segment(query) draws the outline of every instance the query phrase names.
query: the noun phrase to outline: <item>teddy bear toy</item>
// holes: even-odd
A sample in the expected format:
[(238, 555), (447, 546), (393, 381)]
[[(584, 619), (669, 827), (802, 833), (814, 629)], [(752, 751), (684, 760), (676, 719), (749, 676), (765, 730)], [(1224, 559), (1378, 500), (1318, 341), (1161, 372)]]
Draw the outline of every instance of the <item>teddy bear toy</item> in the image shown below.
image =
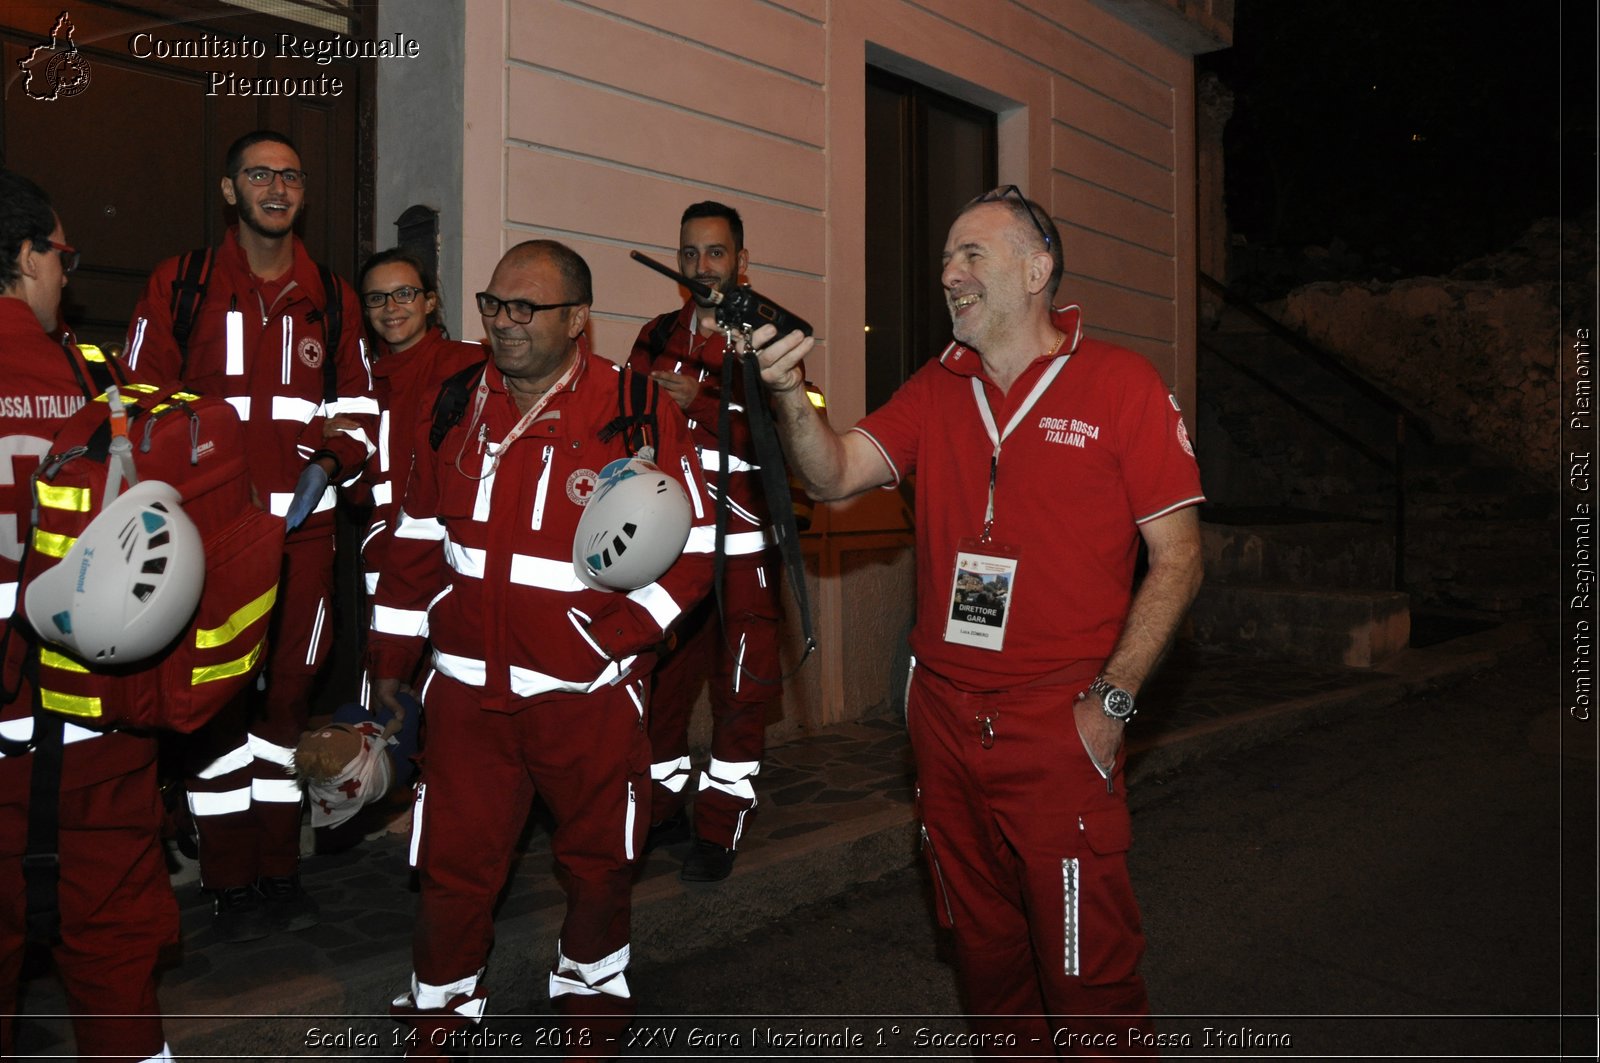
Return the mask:
[(292, 769), (307, 789), (313, 828), (334, 828), (351, 819), (364, 807), (410, 785), (415, 772), (416, 732), (422, 708), (408, 693), (399, 696), (407, 711), (396, 721), (385, 710), (374, 716), (356, 702), (339, 707), (329, 724), (304, 733), (293, 754)]

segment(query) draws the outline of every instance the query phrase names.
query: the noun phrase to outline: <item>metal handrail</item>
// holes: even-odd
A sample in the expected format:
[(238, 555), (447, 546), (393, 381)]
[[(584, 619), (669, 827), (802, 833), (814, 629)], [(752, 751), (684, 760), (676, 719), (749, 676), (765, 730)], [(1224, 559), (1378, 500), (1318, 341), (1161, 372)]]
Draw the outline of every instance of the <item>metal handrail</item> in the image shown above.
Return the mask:
[(1392, 584), (1397, 592), (1405, 588), (1405, 449), (1409, 426), (1425, 441), (1433, 441), (1433, 433), (1422, 417), (1332, 354), (1322, 349), (1219, 281), (1202, 271), (1197, 271), (1199, 284), (1264, 328), (1273, 336), (1313, 359), (1322, 367), (1346, 382), (1365, 398), (1394, 415), (1394, 453), (1392, 459), (1387, 459), (1346, 430), (1325, 418), (1301, 398), (1281, 387), (1209, 344), (1201, 344), (1266, 390), (1333, 433), (1370, 460), (1394, 472), (1394, 554)]

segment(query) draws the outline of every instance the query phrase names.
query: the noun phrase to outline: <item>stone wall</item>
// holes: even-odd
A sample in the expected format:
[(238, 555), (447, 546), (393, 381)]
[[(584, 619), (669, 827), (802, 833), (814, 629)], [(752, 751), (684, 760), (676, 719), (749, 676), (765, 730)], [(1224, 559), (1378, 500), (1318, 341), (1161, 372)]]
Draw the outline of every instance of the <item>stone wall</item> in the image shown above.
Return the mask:
[(1346, 361), (1427, 419), (1440, 437), (1475, 444), (1540, 481), (1547, 479), (1557, 444), (1559, 396), (1555, 362), (1563, 326), (1561, 280), (1593, 290), (1596, 267), (1582, 253), (1593, 246), (1593, 214), (1585, 224), (1538, 223), (1510, 250), (1467, 264), (1445, 278), (1417, 278), (1391, 283), (1316, 283), (1290, 292), (1279, 315), (1285, 324)]

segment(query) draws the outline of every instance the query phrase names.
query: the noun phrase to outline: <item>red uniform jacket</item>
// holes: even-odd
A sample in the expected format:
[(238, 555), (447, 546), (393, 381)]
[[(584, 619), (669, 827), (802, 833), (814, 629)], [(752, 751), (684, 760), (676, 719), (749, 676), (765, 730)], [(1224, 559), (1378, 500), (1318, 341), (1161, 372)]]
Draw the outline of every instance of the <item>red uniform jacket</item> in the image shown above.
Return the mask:
[[(181, 261), (175, 257), (160, 264), (152, 274), (131, 323), (123, 358), (129, 367), (154, 384), (179, 382), (202, 393), (224, 397), (234, 406), (253, 445), (247, 458), (254, 487), (272, 514), (285, 516), (300, 473), (318, 452), (331, 453), (339, 463), (339, 479), (354, 478), (374, 449), (378, 412), (362, 337), (363, 321), (358, 300), (349, 284), (338, 284), (342, 318), (339, 351), (327, 352), (327, 298), (319, 271), (298, 238), (294, 238), (294, 266), (285, 277), (268, 285), (254, 276), (233, 228), (221, 244), (189, 337), (186, 371), (172, 333), (171, 292)], [(332, 527), (335, 494), (331, 486), (310, 517), (291, 537), (326, 535)], [(237, 311), (243, 338), (240, 353), (229, 363), (227, 333), (230, 311)], [(323, 419), (335, 415), (353, 417), (360, 426), (323, 439)], [(335, 358), (337, 397), (333, 404), (324, 403), (324, 358)]]
[(506, 448), (494, 473), (482, 479), (494, 450), (521, 418), (492, 360), (484, 371), (487, 394), (480, 414), (471, 395), (467, 411), (435, 451), (420, 427), (410, 485), (387, 548), (387, 566), (375, 596), (366, 670), (373, 677), (410, 678), (429, 639), (436, 670), (482, 692), (482, 706), (492, 711), (519, 711), (529, 698), (549, 693), (590, 691), (649, 667), (648, 651), (663, 639), (665, 629), (709, 590), (712, 574), (709, 527), (712, 519), (682, 415), (669, 400), (658, 404), (657, 465), (680, 479), (692, 503), (695, 527), (683, 556), (655, 583), (630, 593), (594, 591), (579, 580), (572, 563), (574, 538), (583, 507), (606, 463), (628, 455), (622, 435), (600, 442), (597, 432), (618, 415), (618, 365), (582, 349), (577, 373), (520, 437)]

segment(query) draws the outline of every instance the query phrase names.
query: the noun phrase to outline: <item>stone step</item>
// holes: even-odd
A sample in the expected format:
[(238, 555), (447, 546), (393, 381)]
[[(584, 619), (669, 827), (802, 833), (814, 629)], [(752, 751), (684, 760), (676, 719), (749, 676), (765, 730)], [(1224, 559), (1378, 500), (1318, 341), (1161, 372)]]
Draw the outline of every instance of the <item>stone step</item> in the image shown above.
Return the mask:
[(1391, 587), (1393, 572), (1393, 543), (1391, 534), (1383, 526), (1349, 521), (1311, 521), (1292, 522), (1202, 523), (1202, 546), (1208, 580), (1229, 583), (1278, 583), (1346, 588), (1385, 589)]
[(1243, 584), (1207, 581), (1191, 609), (1188, 622), (1195, 641), (1261, 656), (1295, 660), (1326, 667), (1371, 668), (1407, 647), (1410, 630), (1408, 595), (1392, 591), (1315, 589), (1286, 584)]

